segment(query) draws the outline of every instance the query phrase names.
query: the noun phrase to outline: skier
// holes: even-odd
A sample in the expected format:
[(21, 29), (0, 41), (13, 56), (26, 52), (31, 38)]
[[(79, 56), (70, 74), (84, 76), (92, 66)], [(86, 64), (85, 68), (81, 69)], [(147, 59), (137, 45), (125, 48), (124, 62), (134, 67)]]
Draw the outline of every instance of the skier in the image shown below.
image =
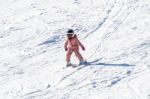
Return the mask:
[(67, 66), (66, 64), (67, 67), (72, 65), (70, 61), (70, 58), (73, 52), (74, 52), (79, 61), (79, 65), (82, 65), (87, 63), (83, 58), (79, 51), (79, 45), (82, 49), (83, 50), (85, 51), (85, 48), (78, 39), (76, 34), (73, 33), (75, 32), (71, 29), (67, 31), (67, 39), (64, 45), (65, 50), (67, 51), (66, 58)]

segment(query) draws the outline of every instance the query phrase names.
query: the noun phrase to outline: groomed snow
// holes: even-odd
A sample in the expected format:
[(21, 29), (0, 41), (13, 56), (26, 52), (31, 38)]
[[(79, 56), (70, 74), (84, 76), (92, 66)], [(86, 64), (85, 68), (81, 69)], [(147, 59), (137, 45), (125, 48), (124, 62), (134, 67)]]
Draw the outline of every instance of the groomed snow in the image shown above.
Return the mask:
[[(0, 99), (150, 99), (150, 0), (0, 0), (0, 74)], [(91, 65), (83, 67), (71, 68), (62, 69), (65, 67), (65, 55), (66, 53), (63, 47), (66, 37), (66, 31), (71, 28), (74, 29), (78, 37), (85, 46), (86, 50), (81, 52), (84, 57)], [(72, 57), (72, 63), (79, 63), (74, 54)]]

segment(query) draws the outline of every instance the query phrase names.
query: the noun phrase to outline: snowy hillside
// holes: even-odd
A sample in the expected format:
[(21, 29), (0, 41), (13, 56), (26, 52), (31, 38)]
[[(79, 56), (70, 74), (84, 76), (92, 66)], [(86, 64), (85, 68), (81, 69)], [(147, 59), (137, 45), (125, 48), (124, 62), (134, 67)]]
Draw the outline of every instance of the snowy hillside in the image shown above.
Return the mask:
[[(0, 0), (0, 99), (150, 99), (150, 0)], [(86, 51), (81, 51), (82, 55), (92, 64), (87, 66), (74, 68), (69, 68), (63, 69), (66, 63), (65, 58), (64, 42), (66, 38), (66, 31), (71, 28), (74, 29), (79, 38), (86, 48)], [(73, 54), (72, 59), (72, 63), (79, 63)]]

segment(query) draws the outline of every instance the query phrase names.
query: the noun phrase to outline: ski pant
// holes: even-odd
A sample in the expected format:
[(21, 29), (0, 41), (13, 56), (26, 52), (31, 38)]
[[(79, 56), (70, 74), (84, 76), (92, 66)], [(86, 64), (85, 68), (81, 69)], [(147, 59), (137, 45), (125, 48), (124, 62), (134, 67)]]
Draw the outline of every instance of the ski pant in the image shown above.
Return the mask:
[(68, 49), (66, 56), (66, 60), (68, 64), (70, 61), (71, 56), (73, 52), (74, 52), (79, 61), (83, 60), (83, 58), (79, 51), (79, 48), (75, 48), (77, 49)]

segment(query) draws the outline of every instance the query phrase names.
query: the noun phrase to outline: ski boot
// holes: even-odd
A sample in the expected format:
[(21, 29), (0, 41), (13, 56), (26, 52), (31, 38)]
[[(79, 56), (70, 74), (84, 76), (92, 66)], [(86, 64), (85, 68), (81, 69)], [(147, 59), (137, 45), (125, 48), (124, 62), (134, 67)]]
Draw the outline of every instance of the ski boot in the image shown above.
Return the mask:
[(72, 65), (69, 61), (66, 65), (66, 67), (70, 67)]
[(85, 60), (80, 60), (79, 66), (80, 65), (86, 65), (88, 62)]

